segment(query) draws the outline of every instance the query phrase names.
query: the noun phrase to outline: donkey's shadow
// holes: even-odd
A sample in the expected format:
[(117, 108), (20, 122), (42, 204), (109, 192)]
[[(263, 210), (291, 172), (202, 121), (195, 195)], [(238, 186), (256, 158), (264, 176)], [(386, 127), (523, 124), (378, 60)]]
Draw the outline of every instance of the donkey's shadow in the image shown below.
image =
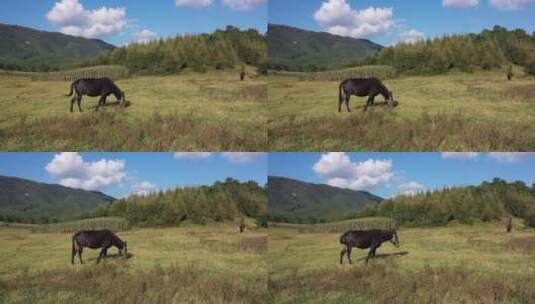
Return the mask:
[[(119, 260), (123, 259), (128, 260), (135, 256), (131, 253), (127, 253), (126, 256), (118, 254), (109, 254), (106, 256), (101, 259), (103, 260)], [(97, 259), (97, 257), (92, 258), (88, 259), (88, 261), (96, 261)]]
[[(109, 102), (109, 101), (99, 107), (105, 107), (103, 108), (110, 107), (115, 107), (120, 108), (121, 104), (120, 101), (115, 101)], [(127, 100), (124, 104), (124, 108), (130, 107), (132, 104), (131, 102)], [(88, 109), (96, 109), (97, 105), (93, 106)]]
[[(400, 256), (404, 256), (409, 254), (409, 252), (408, 251), (405, 251), (401, 252), (392, 253), (384, 254), (376, 254), (374, 258), (371, 259), (380, 258), (386, 258)], [(366, 260), (366, 257), (363, 257), (357, 260), (358, 261), (362, 261)]]
[[(369, 107), (390, 107), (389, 103), (386, 101), (377, 101), (373, 104), (368, 106)], [(358, 105), (360, 106), (356, 106), (355, 109), (361, 109), (365, 108), (365, 105)], [(399, 106), (399, 102), (395, 101), (392, 107), (397, 107)]]

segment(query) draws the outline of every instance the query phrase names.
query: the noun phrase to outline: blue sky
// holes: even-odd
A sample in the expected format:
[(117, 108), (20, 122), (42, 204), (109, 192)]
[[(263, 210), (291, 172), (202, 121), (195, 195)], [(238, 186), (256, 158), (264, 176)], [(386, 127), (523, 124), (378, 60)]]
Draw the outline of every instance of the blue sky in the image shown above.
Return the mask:
[(263, 153), (187, 153), (183, 154), (163, 153), (0, 153), (0, 175), (19, 177), (46, 183), (57, 183), (76, 188), (81, 188), (89, 190), (98, 190), (115, 197), (122, 197), (132, 193), (149, 192), (158, 189), (166, 189), (191, 185), (207, 185), (230, 177), (243, 181), (253, 180), (262, 185), (266, 184), (267, 156)]
[(510, 181), (521, 180), (530, 185), (535, 183), (535, 154), (519, 153), (497, 153), (493, 154), (481, 153), (336, 153), (270, 153), (268, 157), (268, 169), (269, 175), (287, 177), (315, 183), (326, 183), (356, 190), (365, 190), (384, 197), (390, 197), (400, 193), (407, 193), (458, 185), (476, 185), (497, 177)]
[[(535, 31), (535, 1), (529, 0), (376, 0), (269, 0), (268, 19), (270, 23), (283, 24), (318, 31), (325, 31), (360, 38), (367, 38), (384, 45), (388, 45), (401, 40), (412, 40), (424, 37), (435, 37), (455, 33), (476, 33), (486, 28), (491, 28), (496, 24), (510, 29), (521, 28), (530, 33)], [(374, 9), (366, 11), (370, 7)]]
[(86, 36), (90, 38), (100, 38), (106, 41), (120, 46), (131, 41), (159, 37), (173, 36), (177, 34), (211, 32), (219, 28), (223, 28), (227, 25), (233, 25), (243, 29), (255, 28), (265, 33), (266, 28), (267, 12), (267, 0), (164, 0), (148, 1), (126, 0), (2, 0), (0, 15), (0, 23), (14, 24), (51, 31), (58, 31), (79, 36)]

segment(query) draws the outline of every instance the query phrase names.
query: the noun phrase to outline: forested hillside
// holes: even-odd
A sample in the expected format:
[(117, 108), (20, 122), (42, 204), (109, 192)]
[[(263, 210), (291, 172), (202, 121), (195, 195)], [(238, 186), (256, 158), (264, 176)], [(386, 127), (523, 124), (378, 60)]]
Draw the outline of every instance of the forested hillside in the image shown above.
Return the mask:
[(218, 30), (210, 34), (186, 35), (156, 40), (146, 43), (131, 44), (127, 46), (116, 49), (109, 54), (99, 56), (91, 65), (103, 65), (112, 64), (125, 66), (134, 71), (144, 71), (154, 73), (174, 73), (186, 68), (190, 68), (196, 71), (204, 71), (209, 68), (224, 69), (243, 64), (259, 66), (267, 61), (266, 41), (264, 36), (254, 29), (242, 31), (232, 26), (227, 26), (225, 30)]
[(108, 53), (116, 47), (99, 39), (89, 39), (67, 35), (60, 33), (43, 31), (15, 25), (0, 24), (0, 69), (30, 71), (46, 71), (62, 69), (76, 66), (89, 58), (93, 58), (102, 53)]
[(189, 220), (196, 224), (203, 224), (209, 221), (231, 221), (244, 216), (256, 218), (260, 224), (264, 223), (267, 212), (267, 198), (265, 189), (252, 181), (243, 183), (228, 177), (224, 182), (217, 182), (210, 186), (188, 187), (158, 192), (146, 195), (135, 195), (117, 201), (111, 205), (98, 209), (95, 215), (99, 217), (106, 216), (117, 216), (127, 218), (131, 224), (152, 225), (177, 225), (184, 221)]
[(368, 206), (374, 206), (381, 202), (382, 198), (365, 191), (356, 191), (334, 187), (324, 184), (318, 184), (308, 183), (283, 177), (268, 176), (268, 202), (269, 217), (271, 221), (280, 222), (309, 223), (336, 221), (353, 217)]
[(56, 222), (75, 218), (85, 213), (94, 211), (100, 206), (104, 206), (113, 202), (116, 199), (100, 192), (77, 189), (70, 188), (55, 184), (47, 184), (14, 177), (0, 176), (0, 221), (12, 222), (35, 223), (43, 223)]
[(514, 64), (526, 67), (526, 71), (535, 73), (535, 32), (530, 35), (521, 29), (510, 31), (502, 27), (496, 26), (491, 30), (485, 30), (479, 34), (453, 35), (411, 43), (398, 44), (384, 49), (374, 56), (364, 60), (364, 64), (375, 64), (390, 65), (403, 72), (422, 73), (442, 73), (452, 69), (470, 72), (476, 69), (488, 69), (499, 68), (505, 65)]
[(333, 35), (329, 33), (309, 31), (284, 25), (268, 24), (268, 43), (269, 64), (271, 68), (276, 70), (305, 71), (309, 72), (313, 71), (329, 69), (339, 69), (352, 62), (363, 59), (378, 52), (383, 47), (366, 39), (358, 39)]
[(393, 217), (400, 224), (420, 226), (444, 225), (451, 221), (458, 221), (462, 223), (471, 223), (476, 220), (485, 221), (497, 221), (509, 215), (521, 218), (530, 226), (535, 227), (535, 184), (530, 187), (521, 181), (509, 182), (496, 178), (490, 182), (484, 182), (478, 186), (456, 187), (420, 193), (412, 196), (400, 196), (386, 200), (376, 207), (369, 207), (364, 215), (376, 215)]

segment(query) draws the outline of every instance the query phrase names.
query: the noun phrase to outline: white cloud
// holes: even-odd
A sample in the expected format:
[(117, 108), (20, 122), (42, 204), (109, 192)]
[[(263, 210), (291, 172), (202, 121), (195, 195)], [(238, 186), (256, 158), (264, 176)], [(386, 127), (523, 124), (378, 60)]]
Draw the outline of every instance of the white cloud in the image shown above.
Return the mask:
[(260, 152), (223, 152), (225, 153), (221, 153), (221, 156), (231, 162), (236, 163), (246, 163), (251, 162), (260, 158), (266, 155), (266, 153)]
[(144, 30), (134, 33), (132, 38), (132, 42), (135, 43), (147, 43), (151, 41), (155, 40), (159, 37), (158, 36), (155, 32), (153, 32), (147, 29), (144, 29)]
[(104, 7), (94, 10), (86, 10), (78, 0), (62, 0), (55, 3), (54, 7), (46, 14), (47, 19), (59, 27), (59, 31), (65, 34), (90, 38), (100, 38), (112, 35), (121, 31), (127, 25), (126, 16), (126, 8), (110, 8)]
[(399, 39), (397, 43), (415, 43), (422, 40), (425, 40), (425, 34), (414, 29), (410, 29), (412, 30), (405, 31), (399, 34)]
[(463, 160), (467, 160), (476, 159), (479, 155), (481, 153), (473, 152), (442, 152), (441, 155), (442, 159), (448, 159)]
[(132, 185), (132, 189), (131, 194), (134, 195), (140, 195), (142, 196), (150, 194), (158, 190), (156, 185), (153, 184), (147, 181), (143, 181)]
[(535, 153), (531, 152), (495, 152), (487, 154), (490, 158), (502, 163), (515, 163), (520, 162), (524, 160), (529, 157), (535, 156)]
[(197, 7), (203, 7), (210, 6), (213, 2), (213, 0), (175, 0), (175, 5), (178, 6)]
[(244, 11), (245, 10), (250, 10), (264, 3), (265, 3), (266, 0), (223, 0), (223, 4), (229, 7), (234, 10), (240, 10)]
[(211, 157), (212, 153), (208, 152), (178, 152), (174, 153), (174, 159), (180, 159), (197, 160), (206, 159)]
[(457, 7), (462, 8), (478, 6), (479, 0), (443, 0), (441, 4), (445, 7)]
[(94, 162), (85, 162), (80, 154), (73, 152), (64, 152), (55, 155), (52, 161), (45, 166), (46, 171), (54, 177), (59, 179), (59, 184), (68, 187), (89, 190), (98, 190), (114, 184), (122, 182), (126, 177), (124, 170), (125, 166), (125, 160), (108, 160), (104, 159)]
[(398, 194), (407, 195), (414, 195), (424, 190), (425, 190), (425, 186), (417, 182), (413, 181), (407, 183), (399, 185), (398, 188)]
[(525, 7), (529, 5), (533, 5), (535, 4), (535, 0), (490, 0), (490, 4), (495, 7), (499, 9), (508, 10), (517, 10)]
[(380, 35), (386, 33), (394, 24), (392, 8), (377, 8), (371, 7), (361, 10), (355, 10), (344, 0), (327, 0), (315, 13), (313, 17), (326, 31), (332, 34), (357, 38), (365, 38)]
[(327, 183), (332, 186), (342, 188), (346, 188), (354, 190), (368, 190), (378, 186), (387, 184), (394, 176), (393, 168), (391, 160), (376, 160), (370, 159), (366, 161), (357, 163), (351, 161), (346, 153), (332, 152), (331, 153), (323, 154), (318, 162), (313, 166), (313, 170), (321, 176), (328, 178)]

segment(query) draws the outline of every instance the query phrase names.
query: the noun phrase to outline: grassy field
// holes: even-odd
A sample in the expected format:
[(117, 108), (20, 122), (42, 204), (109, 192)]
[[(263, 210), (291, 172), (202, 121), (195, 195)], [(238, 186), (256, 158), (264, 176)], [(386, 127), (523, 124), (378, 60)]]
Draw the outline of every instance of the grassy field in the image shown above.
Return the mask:
[[(118, 80), (117, 84), (125, 93), (130, 106), (123, 109), (113, 106), (106, 107), (100, 112), (93, 111), (99, 99), (84, 97), (82, 104), (85, 113), (69, 113), (70, 98), (64, 96), (69, 92), (70, 83), (63, 81), (31, 81), (35, 76), (0, 75), (0, 105), (2, 109), (0, 116), (0, 149), (5, 151), (60, 150), (92, 151), (96, 150), (117, 151), (187, 151), (210, 150), (260, 151), (265, 150), (267, 141), (266, 112), (267, 89), (264, 79), (252, 76), (240, 83), (237, 71), (211, 71), (204, 74), (189, 72), (171, 76), (141, 76)], [(115, 97), (109, 97), (110, 105), (114, 105)], [(250, 70), (248, 75), (255, 75)]]
[[(535, 78), (522, 76), (511, 82), (505, 81), (505, 74), (499, 71), (481, 72), (470, 74), (458, 73), (436, 76), (406, 76), (385, 80), (385, 84), (393, 93), (400, 106), (393, 108), (378, 106), (370, 108), (368, 112), (362, 112), (366, 98), (352, 97), (350, 104), (353, 112), (338, 113), (338, 81), (318, 80), (303, 80), (303, 76), (287, 76), (275, 75), (268, 78), (269, 100), (268, 137), (271, 150), (280, 151), (314, 150), (337, 151), (353, 151), (362, 150), (385, 151), (525, 151), (535, 149), (535, 127), (532, 122), (535, 111)], [(383, 97), (378, 97), (376, 101), (382, 101)]]
[(363, 260), (368, 251), (354, 249), (352, 254), (353, 266), (344, 259), (344, 265), (339, 264), (340, 251), (342, 246), (339, 242), (340, 233), (299, 233), (297, 228), (277, 227), (269, 229), (268, 259), (270, 269), (269, 288), (274, 303), (532, 303), (535, 298), (535, 230), (522, 228), (520, 223), (516, 223), (512, 234), (505, 233), (503, 224), (486, 224), (468, 226), (453, 224), (449, 227), (398, 229), (400, 249), (388, 243), (377, 249), (378, 258), (366, 265)]
[(116, 256), (117, 249), (111, 249), (109, 258), (96, 265), (97, 250), (85, 249), (84, 254), (84, 265), (80, 265), (77, 259), (74, 266), (70, 265), (71, 236), (67, 234), (47, 233), (32, 233), (29, 229), (6, 227), (0, 227), (0, 303), (264, 303), (267, 296), (267, 263), (266, 259), (267, 237), (264, 230), (249, 230), (242, 234), (238, 234), (236, 225), (224, 224), (213, 224), (205, 226), (188, 226), (183, 228), (135, 229), (118, 233), (128, 244), (129, 259)]

